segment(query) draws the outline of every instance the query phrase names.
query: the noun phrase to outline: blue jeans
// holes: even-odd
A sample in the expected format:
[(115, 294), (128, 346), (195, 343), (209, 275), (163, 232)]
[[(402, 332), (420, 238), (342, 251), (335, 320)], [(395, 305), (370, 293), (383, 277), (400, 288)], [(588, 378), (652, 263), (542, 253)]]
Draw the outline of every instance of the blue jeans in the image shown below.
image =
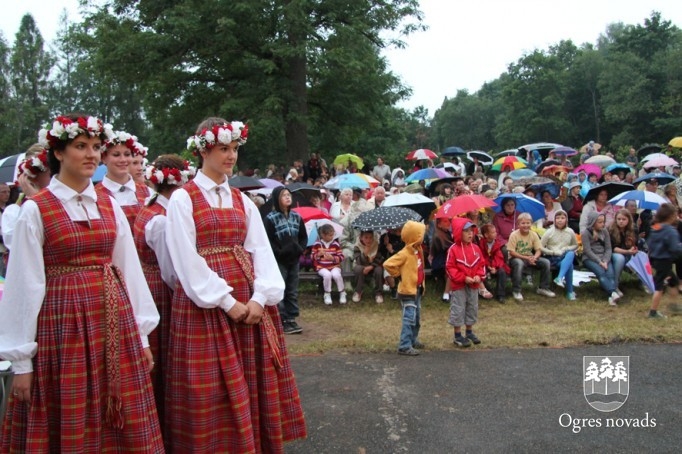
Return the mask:
[(543, 257), (539, 257), (534, 266), (527, 263), (523, 260), (518, 258), (512, 258), (510, 262), (512, 282), (512, 291), (520, 293), (521, 291), (521, 285), (523, 274), (523, 270), (527, 268), (540, 270), (540, 283), (539, 288), (544, 289), (549, 289), (550, 279), (550, 261)]
[(583, 259), (583, 265), (595, 274), (603, 290), (610, 296), (615, 290), (614, 268), (612, 263), (610, 260), (606, 270), (596, 261), (589, 259)]
[(566, 292), (574, 292), (573, 282), (573, 278), (575, 251), (567, 251), (563, 256), (549, 256), (547, 257), (552, 266), (559, 268), (558, 279), (560, 280), (565, 277), (566, 285)]
[(292, 321), (299, 316), (298, 294), (299, 278), (299, 262), (294, 263), (296, 264), (290, 265), (277, 264), (285, 284), (285, 288), (283, 298), (278, 304), (278, 308), (282, 321)]
[(420, 317), (421, 297), (422, 289), (418, 287), (416, 295), (405, 296), (401, 295), (401, 302), (403, 310), (402, 317), (402, 327), (400, 336), (400, 340), (398, 348), (400, 350), (406, 350), (413, 347), (418, 338), (420, 327)]
[(611, 261), (613, 265), (614, 271), (614, 277), (615, 287), (617, 288), (619, 287), (620, 277), (625, 266), (629, 261), (632, 257), (632, 255), (626, 255), (614, 252), (612, 255)]

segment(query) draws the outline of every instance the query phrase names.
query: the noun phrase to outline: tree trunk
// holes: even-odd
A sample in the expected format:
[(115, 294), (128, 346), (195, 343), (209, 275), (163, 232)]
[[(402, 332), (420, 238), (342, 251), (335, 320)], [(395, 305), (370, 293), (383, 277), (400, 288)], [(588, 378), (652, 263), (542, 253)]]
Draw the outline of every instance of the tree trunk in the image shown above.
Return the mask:
[(308, 111), (306, 78), (307, 72), (307, 64), (305, 56), (293, 56), (288, 61), (290, 89), (290, 94), (284, 110), (286, 127), (285, 133), (286, 141), (286, 151), (287, 164), (291, 165), (295, 159), (303, 159), (309, 155), (309, 142), (307, 132)]

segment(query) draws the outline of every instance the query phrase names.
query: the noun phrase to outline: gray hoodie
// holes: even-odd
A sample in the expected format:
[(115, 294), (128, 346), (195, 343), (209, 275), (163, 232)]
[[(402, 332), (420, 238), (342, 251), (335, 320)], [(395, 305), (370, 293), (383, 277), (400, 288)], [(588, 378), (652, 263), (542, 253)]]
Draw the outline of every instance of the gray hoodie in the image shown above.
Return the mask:
[(593, 227), (600, 214), (595, 212), (589, 212), (587, 219), (587, 228), (581, 231), (581, 238), (583, 246), (583, 257), (598, 262), (609, 262), (611, 258), (612, 250), (609, 232), (604, 227), (597, 235), (597, 239), (593, 239)]

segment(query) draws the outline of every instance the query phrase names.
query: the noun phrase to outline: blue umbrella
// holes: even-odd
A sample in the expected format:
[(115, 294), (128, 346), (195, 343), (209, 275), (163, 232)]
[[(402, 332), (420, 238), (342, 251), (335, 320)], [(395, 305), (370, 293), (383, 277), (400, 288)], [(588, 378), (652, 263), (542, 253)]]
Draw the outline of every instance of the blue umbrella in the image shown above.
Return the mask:
[(615, 205), (624, 206), (626, 202), (632, 200), (637, 202), (637, 208), (644, 209), (657, 210), (661, 204), (668, 202), (662, 197), (654, 192), (635, 190), (625, 192), (621, 193), (609, 200), (609, 202)]
[(650, 289), (653, 294), (655, 288), (653, 280), (652, 271), (648, 256), (644, 252), (640, 251), (633, 255), (626, 265), (634, 272), (643, 283), (645, 285)]
[(460, 147), (455, 146), (451, 146), (446, 148), (445, 149), (441, 155), (442, 156), (462, 156), (466, 155), (466, 152)]
[(531, 177), (537, 175), (535, 171), (532, 170), (527, 168), (522, 168), (524, 169), (517, 169), (510, 172), (509, 172), (507, 176), (508, 176), (514, 180), (517, 180), (522, 178)]
[(634, 180), (635, 183), (639, 183), (644, 181), (648, 181), (652, 179), (656, 179), (659, 184), (666, 184), (672, 182), (678, 178), (665, 172), (653, 172), (644, 175)]
[(607, 166), (605, 170), (608, 172), (612, 172), (615, 170), (624, 170), (627, 172), (632, 172), (633, 170), (630, 166), (624, 163), (617, 163)]
[(545, 191), (549, 191), (553, 199), (555, 199), (559, 196), (560, 190), (559, 185), (554, 182), (547, 182), (545, 183), (538, 183), (530, 185), (529, 188), (533, 189), (535, 193), (538, 200), (541, 200), (541, 194)]
[(420, 181), (421, 180), (425, 180), (445, 178), (451, 177), (452, 176), (443, 169), (435, 168), (425, 168), (412, 173), (405, 180), (407, 183)]
[(493, 207), (494, 212), (499, 212), (502, 210), (505, 199), (514, 199), (516, 202), (516, 211), (529, 213), (534, 221), (545, 217), (545, 207), (540, 201), (520, 193), (506, 193), (501, 195), (494, 200), (498, 205), (497, 207)]
[(568, 156), (566, 157), (574, 156), (578, 154), (578, 151), (570, 147), (564, 146), (559, 146), (550, 151), (554, 152), (555, 156)]

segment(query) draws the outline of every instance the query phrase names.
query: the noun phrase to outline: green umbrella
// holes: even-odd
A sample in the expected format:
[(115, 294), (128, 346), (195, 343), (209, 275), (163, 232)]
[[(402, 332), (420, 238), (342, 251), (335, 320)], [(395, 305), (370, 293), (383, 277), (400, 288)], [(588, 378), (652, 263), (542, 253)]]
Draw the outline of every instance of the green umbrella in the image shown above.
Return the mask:
[(362, 169), (364, 167), (364, 163), (362, 159), (356, 155), (350, 153), (346, 153), (337, 156), (332, 163), (335, 165), (343, 165), (346, 169), (349, 165), (349, 163), (353, 163), (358, 169)]

